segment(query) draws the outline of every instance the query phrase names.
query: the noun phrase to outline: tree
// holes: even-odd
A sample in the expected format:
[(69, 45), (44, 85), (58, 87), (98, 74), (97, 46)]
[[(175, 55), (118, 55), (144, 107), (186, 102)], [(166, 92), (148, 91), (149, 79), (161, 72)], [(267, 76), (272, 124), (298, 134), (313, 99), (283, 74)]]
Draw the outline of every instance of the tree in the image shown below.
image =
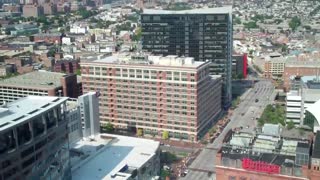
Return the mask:
[(109, 122), (103, 126), (103, 129), (108, 133), (110, 133), (114, 131), (114, 125)]
[(141, 137), (142, 135), (143, 137), (143, 129), (142, 128), (138, 128), (137, 131), (137, 136)]
[(52, 48), (48, 51), (47, 56), (50, 57), (54, 57), (56, 52), (56, 48)]
[(163, 141), (164, 140), (168, 140), (169, 138), (169, 132), (167, 131), (163, 131), (162, 136)]
[(241, 19), (238, 17), (237, 16), (234, 20), (234, 24), (241, 24)]
[(289, 27), (294, 31), (301, 25), (301, 23), (300, 19), (296, 16), (294, 17), (293, 17), (289, 23)]
[(294, 128), (295, 126), (293, 121), (291, 119), (287, 124), (287, 129), (290, 130)]
[(247, 23), (244, 23), (244, 27), (248, 29), (250, 29), (259, 28), (259, 27), (256, 23), (255, 21), (251, 21)]
[(81, 76), (81, 69), (77, 69), (76, 71), (76, 75)]

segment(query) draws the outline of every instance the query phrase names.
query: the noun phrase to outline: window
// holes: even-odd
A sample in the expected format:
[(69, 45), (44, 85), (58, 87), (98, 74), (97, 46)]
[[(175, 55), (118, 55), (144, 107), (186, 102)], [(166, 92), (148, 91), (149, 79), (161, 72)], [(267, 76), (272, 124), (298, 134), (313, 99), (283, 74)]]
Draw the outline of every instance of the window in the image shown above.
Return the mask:
[(236, 180), (236, 176), (230, 176), (229, 175), (228, 180)]

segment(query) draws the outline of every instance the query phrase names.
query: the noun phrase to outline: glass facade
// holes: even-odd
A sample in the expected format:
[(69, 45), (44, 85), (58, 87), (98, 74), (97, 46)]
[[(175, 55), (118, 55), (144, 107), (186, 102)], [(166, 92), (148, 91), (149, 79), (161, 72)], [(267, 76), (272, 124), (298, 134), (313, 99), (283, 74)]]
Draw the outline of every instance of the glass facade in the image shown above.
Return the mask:
[(232, 64), (231, 60), (232, 44), (232, 21), (229, 13), (224, 14), (141, 14), (142, 34), (142, 48), (157, 55), (176, 55), (180, 56), (193, 57), (198, 61), (211, 61), (212, 63), (209, 70), (211, 75), (222, 75), (223, 79), (223, 89), (222, 93), (223, 97), (223, 104), (225, 105), (229, 103), (231, 99), (231, 69)]

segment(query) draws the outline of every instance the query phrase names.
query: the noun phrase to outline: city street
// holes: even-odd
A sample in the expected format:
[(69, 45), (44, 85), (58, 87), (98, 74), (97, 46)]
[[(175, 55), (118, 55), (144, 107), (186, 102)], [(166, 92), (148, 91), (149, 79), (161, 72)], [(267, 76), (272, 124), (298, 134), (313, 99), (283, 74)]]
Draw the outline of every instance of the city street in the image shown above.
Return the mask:
[(245, 93), (241, 97), (241, 101), (237, 108), (234, 110), (233, 114), (230, 118), (231, 120), (219, 136), (215, 140), (212, 144), (208, 144), (202, 151), (189, 167), (189, 172), (186, 177), (179, 178), (185, 180), (195, 180), (193, 179), (202, 180), (215, 179), (215, 158), (217, 151), (221, 148), (223, 140), (228, 131), (234, 128), (241, 126), (251, 132), (253, 131), (257, 122), (256, 118), (260, 116), (265, 108), (268, 104), (272, 103), (276, 95), (273, 84), (269, 81), (265, 80), (260, 80), (262, 81), (257, 82), (254, 87), (250, 89)]

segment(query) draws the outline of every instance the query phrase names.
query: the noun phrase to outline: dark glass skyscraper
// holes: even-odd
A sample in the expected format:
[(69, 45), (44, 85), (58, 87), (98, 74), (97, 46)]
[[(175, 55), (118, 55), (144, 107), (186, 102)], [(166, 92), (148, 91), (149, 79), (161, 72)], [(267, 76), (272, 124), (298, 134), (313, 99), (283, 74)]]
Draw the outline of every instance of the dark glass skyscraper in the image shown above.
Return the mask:
[(231, 100), (231, 93), (232, 45), (232, 7), (218, 7), (220, 8), (197, 9), (181, 11), (153, 10), (146, 8), (141, 16), (142, 32), (142, 48), (147, 51), (159, 55), (176, 55), (180, 56), (193, 57), (198, 61), (211, 61), (210, 72), (213, 75), (222, 75), (223, 79), (223, 89), (222, 96), (223, 104), (225, 107), (229, 105)]

